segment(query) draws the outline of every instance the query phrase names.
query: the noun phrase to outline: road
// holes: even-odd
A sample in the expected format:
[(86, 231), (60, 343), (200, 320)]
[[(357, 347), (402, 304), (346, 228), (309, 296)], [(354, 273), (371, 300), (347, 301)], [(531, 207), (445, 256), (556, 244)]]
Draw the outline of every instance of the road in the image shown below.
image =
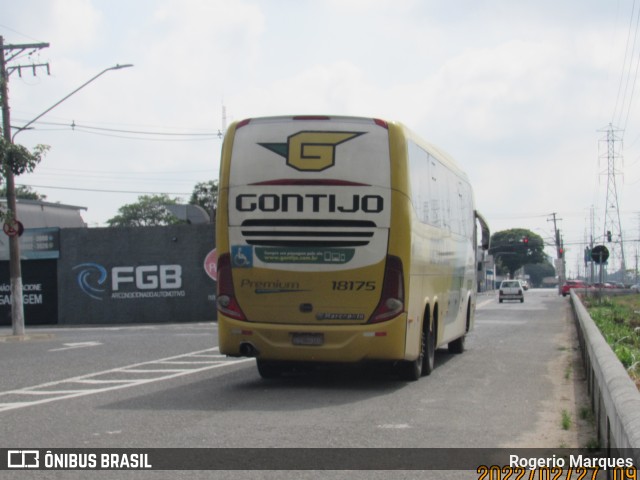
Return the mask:
[[(3, 448), (64, 448), (353, 447), (413, 448), (468, 447), (581, 447), (590, 427), (580, 420), (578, 412), (587, 405), (581, 391), (583, 382), (576, 360), (576, 345), (567, 302), (553, 290), (529, 290), (523, 303), (498, 303), (494, 295), (479, 295), (475, 329), (467, 338), (465, 354), (455, 355), (439, 349), (433, 374), (416, 382), (400, 381), (391, 371), (378, 368), (340, 368), (266, 381), (259, 377), (253, 360), (224, 358), (217, 351), (216, 323), (113, 327), (28, 329), (29, 340), (13, 342), (8, 329), (1, 329), (0, 417)], [(75, 472), (11, 472), (18, 478), (87, 478)], [(210, 472), (201, 478), (283, 478), (270, 472), (239, 477), (237, 472)], [(146, 478), (184, 478), (177, 472), (144, 472)], [(573, 417), (573, 425), (567, 432), (560, 427), (563, 409)], [(461, 478), (410, 473), (395, 472), (401, 478)], [(108, 478), (129, 478), (126, 472), (100, 472)], [(309, 471), (289, 478), (326, 478)], [(143, 472), (127, 473), (139, 479)], [(359, 478), (378, 478), (369, 473)]]

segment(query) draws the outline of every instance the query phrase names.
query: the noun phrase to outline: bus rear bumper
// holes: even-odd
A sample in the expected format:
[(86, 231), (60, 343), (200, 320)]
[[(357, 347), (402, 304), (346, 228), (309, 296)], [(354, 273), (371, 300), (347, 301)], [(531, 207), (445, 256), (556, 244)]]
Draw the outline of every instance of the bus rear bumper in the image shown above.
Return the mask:
[(219, 343), (220, 353), (230, 356), (252, 356), (266, 360), (324, 362), (342, 362), (349, 363), (370, 360), (403, 360), (405, 348), (406, 315), (401, 315), (389, 321), (376, 324), (356, 325), (302, 325), (255, 323), (230, 319), (218, 313)]

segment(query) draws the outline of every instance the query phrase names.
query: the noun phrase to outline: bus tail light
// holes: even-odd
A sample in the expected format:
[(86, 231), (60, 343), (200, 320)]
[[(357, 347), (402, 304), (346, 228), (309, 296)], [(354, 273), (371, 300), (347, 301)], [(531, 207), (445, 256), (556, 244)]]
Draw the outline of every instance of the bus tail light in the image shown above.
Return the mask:
[(392, 319), (404, 311), (404, 292), (403, 269), (402, 262), (399, 257), (391, 256), (387, 256), (381, 297), (379, 303), (369, 321), (369, 323), (376, 323)]
[(388, 130), (389, 129), (388, 124), (389, 123), (384, 120), (378, 119), (373, 119), (375, 124), (379, 126)]
[(218, 282), (217, 309), (223, 314), (231, 318), (238, 320), (247, 320), (236, 299), (234, 289), (231, 272), (231, 265), (230, 256), (227, 252), (219, 257), (217, 266)]

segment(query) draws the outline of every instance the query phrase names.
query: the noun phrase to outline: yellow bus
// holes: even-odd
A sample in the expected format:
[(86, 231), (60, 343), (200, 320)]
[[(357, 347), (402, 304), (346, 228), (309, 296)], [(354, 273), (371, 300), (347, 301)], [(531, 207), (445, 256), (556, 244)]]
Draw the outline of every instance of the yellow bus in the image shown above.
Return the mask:
[(452, 353), (462, 353), (465, 336), (473, 326), (477, 283), (478, 229), (483, 247), (488, 249), (489, 229), (474, 207), (472, 189), (465, 175), (447, 154), (417, 137), (401, 124), (378, 119), (338, 116), (283, 116), (248, 119), (231, 124), (225, 136), (221, 158), (216, 226), (218, 331), (220, 352), (229, 356), (256, 357), (259, 374), (265, 378), (274, 377), (299, 364), (375, 361), (392, 362), (402, 377), (413, 381), (433, 371), (435, 349), (446, 345)]

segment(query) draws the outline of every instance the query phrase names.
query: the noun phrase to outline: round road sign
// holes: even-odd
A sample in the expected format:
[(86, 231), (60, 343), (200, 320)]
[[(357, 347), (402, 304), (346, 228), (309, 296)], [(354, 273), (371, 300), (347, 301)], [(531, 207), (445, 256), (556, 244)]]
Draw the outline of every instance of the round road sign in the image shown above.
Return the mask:
[(592, 259), (595, 263), (600, 264), (606, 263), (609, 257), (609, 252), (606, 246), (602, 245), (597, 245), (592, 249), (591, 254)]
[(3, 228), (4, 233), (9, 237), (20, 236), (24, 233), (24, 225), (19, 221), (14, 219), (14, 220), (4, 223)]

